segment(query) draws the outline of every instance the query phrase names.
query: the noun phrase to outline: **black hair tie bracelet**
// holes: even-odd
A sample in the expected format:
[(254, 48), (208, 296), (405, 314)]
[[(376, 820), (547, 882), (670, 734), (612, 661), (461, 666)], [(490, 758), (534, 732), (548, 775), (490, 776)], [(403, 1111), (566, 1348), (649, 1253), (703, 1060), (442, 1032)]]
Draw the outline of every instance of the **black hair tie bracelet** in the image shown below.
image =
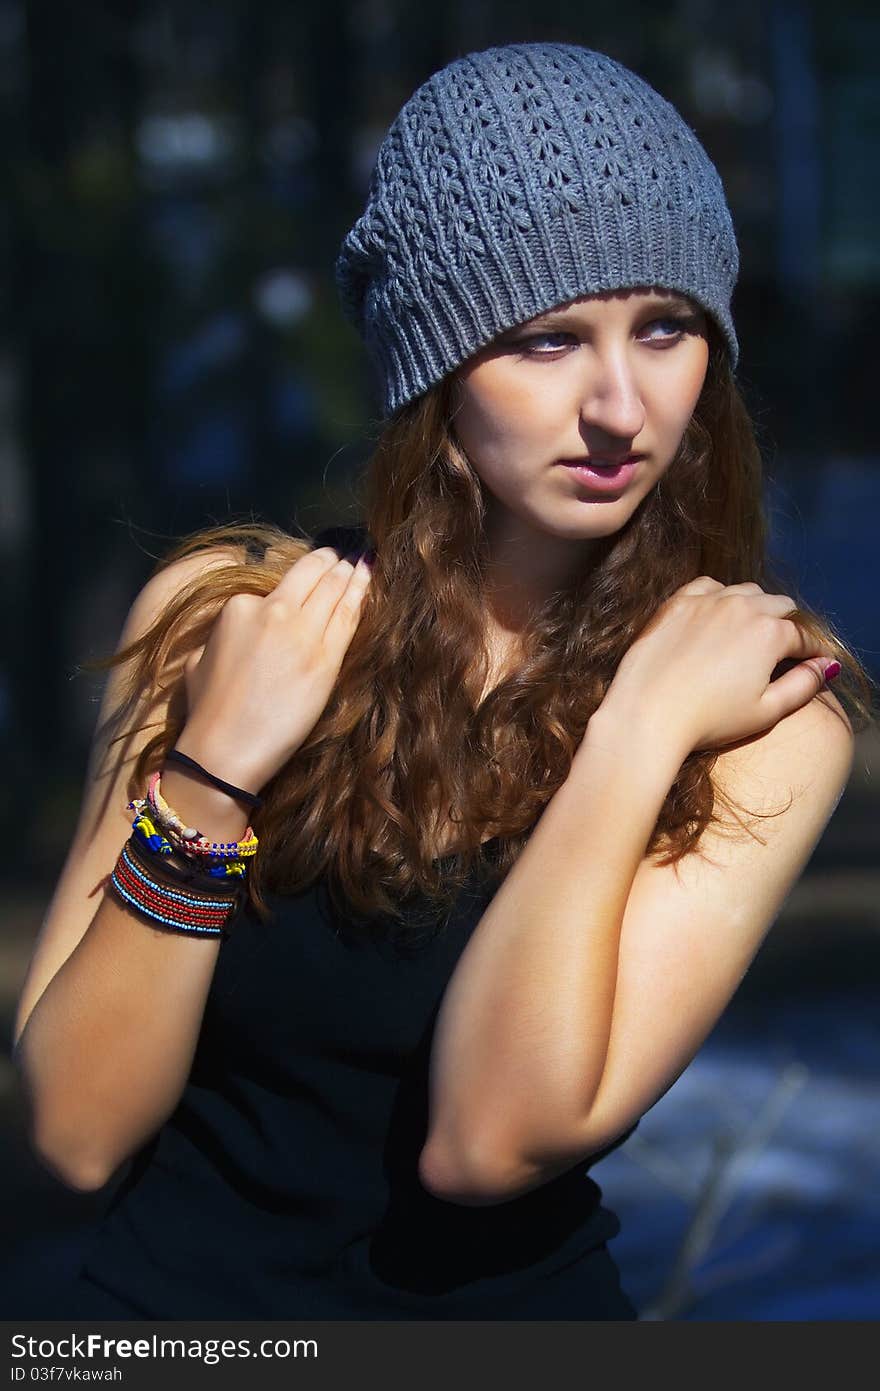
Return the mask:
[(204, 768), (189, 756), (176, 749), (171, 749), (165, 756), (166, 761), (179, 763), (200, 773), (215, 786), (229, 795), (243, 801), (253, 808), (260, 808), (263, 804), (263, 798), (239, 788), (217, 777)]

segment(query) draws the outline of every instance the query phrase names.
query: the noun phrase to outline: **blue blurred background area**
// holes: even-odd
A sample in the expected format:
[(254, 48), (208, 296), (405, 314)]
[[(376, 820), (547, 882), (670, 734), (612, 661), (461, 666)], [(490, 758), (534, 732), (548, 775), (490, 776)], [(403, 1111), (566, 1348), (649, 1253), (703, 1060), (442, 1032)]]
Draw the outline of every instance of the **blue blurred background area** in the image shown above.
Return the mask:
[[(29, 1154), (9, 1051), (13, 1014), (28, 958), (73, 833), (102, 682), (76, 666), (113, 649), (132, 597), (175, 538), (214, 521), (263, 517), (299, 533), (359, 517), (355, 481), (380, 423), (367, 361), (337, 302), (331, 271), (340, 240), (362, 207), (377, 145), (401, 103), (429, 73), (467, 50), (518, 40), (561, 40), (603, 50), (642, 74), (677, 105), (718, 164), (738, 230), (742, 270), (733, 305), (742, 352), (738, 376), (759, 428), (774, 556), (880, 680), (877, 538), (880, 486), (876, 375), (880, 268), (875, 182), (880, 144), (880, 12), (874, 0), (743, 0), (735, 6), (701, 0), (543, 0), (456, 0), (428, 9), (393, 0), (300, 0), (295, 4), (196, 0), (188, 5), (0, 0), (0, 105), (6, 150), (0, 220), (0, 569), (6, 603), (0, 661), (0, 746), (6, 778), (3, 934), (0, 943), (2, 1182), (8, 1261), (3, 1298), (38, 1316), (41, 1269), (75, 1261), (78, 1235), (109, 1197), (65, 1191)], [(867, 1319), (880, 1313), (880, 1010), (880, 763), (874, 731), (860, 736), (852, 779), (839, 808), (735, 999), (693, 1065), (595, 1174), (623, 1226), (613, 1249), (627, 1290), (648, 1319)]]

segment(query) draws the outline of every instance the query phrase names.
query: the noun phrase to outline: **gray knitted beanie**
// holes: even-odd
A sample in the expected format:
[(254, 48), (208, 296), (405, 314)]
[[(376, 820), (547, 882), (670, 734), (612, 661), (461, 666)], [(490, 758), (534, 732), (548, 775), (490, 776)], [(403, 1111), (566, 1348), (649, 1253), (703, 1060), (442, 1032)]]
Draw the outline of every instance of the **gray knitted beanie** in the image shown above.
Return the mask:
[(689, 295), (714, 317), (726, 341), (733, 368), (738, 361), (738, 345), (729, 306), (740, 263), (735, 234), (719, 174), (695, 135), (672, 105), (637, 75), (606, 55), (567, 43), (524, 43), (494, 47), (456, 59), (421, 85), (403, 105), (378, 150), (364, 211), (344, 239), (335, 267), (343, 310), (361, 334), (381, 382), (387, 416), (458, 367), (500, 333), (572, 299), (604, 290), (657, 286)]

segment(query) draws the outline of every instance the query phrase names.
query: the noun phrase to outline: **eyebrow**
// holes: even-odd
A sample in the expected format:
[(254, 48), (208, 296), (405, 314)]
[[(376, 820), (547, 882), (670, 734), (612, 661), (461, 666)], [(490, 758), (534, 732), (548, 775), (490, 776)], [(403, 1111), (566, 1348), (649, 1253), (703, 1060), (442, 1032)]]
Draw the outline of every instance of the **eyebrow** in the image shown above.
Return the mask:
[[(677, 294), (668, 294), (653, 300), (643, 307), (645, 312), (658, 313), (669, 311), (691, 314), (701, 312), (687, 298)], [(577, 310), (571, 311), (556, 309), (539, 315), (528, 321), (531, 326), (545, 326), (549, 324), (571, 324), (577, 321)]]

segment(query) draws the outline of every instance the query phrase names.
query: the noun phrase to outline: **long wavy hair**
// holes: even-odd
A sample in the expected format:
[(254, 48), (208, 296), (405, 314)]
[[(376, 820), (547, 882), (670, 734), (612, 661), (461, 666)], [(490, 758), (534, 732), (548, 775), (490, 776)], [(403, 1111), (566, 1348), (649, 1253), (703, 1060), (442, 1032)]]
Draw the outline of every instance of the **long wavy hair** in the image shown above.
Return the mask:
[[(481, 481), (454, 436), (455, 378), (450, 375), (382, 426), (364, 476), (363, 523), (378, 552), (373, 576), (329, 703), (304, 744), (263, 790), (264, 804), (251, 818), (261, 844), (247, 880), (250, 905), (263, 921), (272, 916), (266, 895), (300, 893), (324, 875), (334, 904), (356, 930), (393, 935), (417, 898), (430, 909), (421, 922), (441, 922), (474, 872), (500, 884), (541, 812), (565, 779), (590, 717), (601, 703), (623, 655), (671, 592), (698, 575), (709, 574), (725, 585), (752, 580), (799, 603), (793, 620), (843, 666), (835, 690), (857, 731), (875, 719), (873, 681), (833, 627), (802, 604), (790, 580), (782, 584), (768, 566), (760, 448), (718, 332), (711, 322), (705, 384), (672, 464), (621, 529), (593, 546), (580, 576), (531, 615), (514, 668), (483, 694), (493, 669), (485, 631), (483, 589), (486, 499)], [(181, 734), (186, 716), (183, 662), (206, 638), (224, 602), (237, 591), (265, 596), (314, 542), (254, 519), (211, 526), (186, 537), (157, 563), (157, 570), (201, 549), (231, 548), (229, 565), (210, 568), (183, 588), (139, 640), (87, 669), (127, 663), (126, 699), (113, 718), (124, 721), (144, 695), (171, 691), (167, 717), (137, 757), (128, 785), (134, 798)], [(647, 848), (658, 864), (672, 864), (696, 847), (707, 824), (746, 829), (741, 807), (712, 783), (717, 750), (687, 756), (665, 800)], [(458, 851), (437, 858), (437, 830), (449, 817), (457, 829)], [(247, 556), (255, 542), (265, 551), (256, 565)], [(718, 815), (722, 803), (733, 821)]]

